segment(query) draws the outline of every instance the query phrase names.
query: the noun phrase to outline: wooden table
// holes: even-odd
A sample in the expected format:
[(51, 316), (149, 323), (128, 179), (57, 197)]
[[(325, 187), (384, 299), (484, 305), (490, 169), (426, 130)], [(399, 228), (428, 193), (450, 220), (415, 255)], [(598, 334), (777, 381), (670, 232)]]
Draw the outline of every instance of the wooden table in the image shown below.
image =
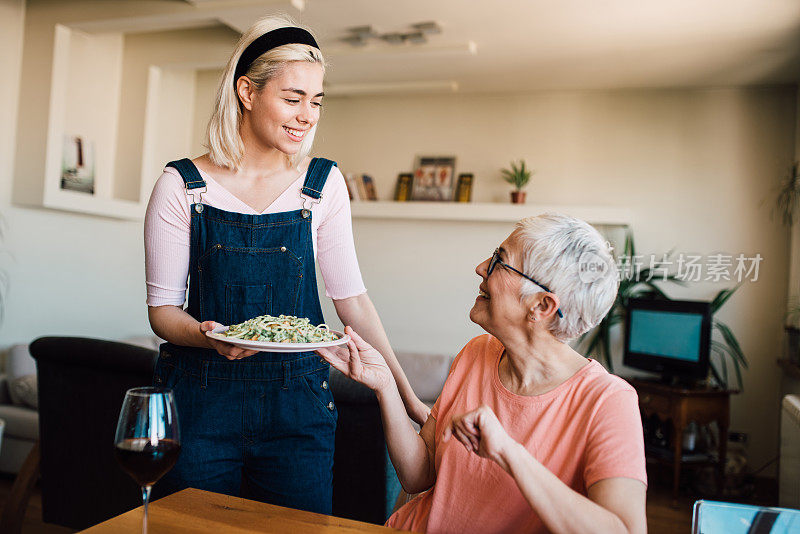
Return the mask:
[[(149, 517), (148, 534), (173, 533), (233, 533), (237, 534), (256, 533), (289, 533), (293, 534), (342, 533), (356, 534), (361, 533), (387, 533), (400, 531), (377, 525), (297, 510), (195, 489), (187, 489), (150, 503), (148, 513)], [(116, 534), (141, 534), (143, 507), (139, 507), (88, 529), (82, 532), (93, 534), (111, 533)]]
[(672, 457), (670, 461), (673, 467), (673, 504), (677, 503), (678, 491), (682, 459), (683, 432), (689, 422), (694, 421), (699, 425), (706, 425), (715, 421), (719, 429), (718, 455), (715, 463), (717, 470), (717, 489), (720, 494), (723, 486), (727, 447), (729, 420), (729, 395), (735, 391), (704, 387), (690, 388), (668, 385), (639, 379), (629, 378), (628, 380), (638, 392), (640, 410), (645, 418), (655, 414), (662, 420), (672, 423)]

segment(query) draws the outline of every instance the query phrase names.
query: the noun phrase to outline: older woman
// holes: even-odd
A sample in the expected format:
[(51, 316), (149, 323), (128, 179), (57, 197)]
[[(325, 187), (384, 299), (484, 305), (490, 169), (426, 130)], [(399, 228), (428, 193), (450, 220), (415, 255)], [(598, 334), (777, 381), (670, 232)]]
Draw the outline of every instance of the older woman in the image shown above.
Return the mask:
[(348, 327), (353, 340), (346, 349), (319, 351), (334, 367), (377, 392), (390, 456), (406, 492), (422, 493), (389, 517), (388, 526), (420, 532), (645, 532), (646, 477), (642, 433), (636, 393), (626, 382), (608, 373), (598, 362), (586, 359), (564, 342), (596, 326), (612, 306), (617, 290), (617, 276), (608, 247), (597, 231), (586, 223), (567, 216), (551, 214), (522, 220), (492, 256), (475, 269), (480, 278), (479, 293), (469, 318), (489, 332), (470, 341), (455, 358), (443, 390), (419, 434), (411, 426), (393, 378), (382, 356)]

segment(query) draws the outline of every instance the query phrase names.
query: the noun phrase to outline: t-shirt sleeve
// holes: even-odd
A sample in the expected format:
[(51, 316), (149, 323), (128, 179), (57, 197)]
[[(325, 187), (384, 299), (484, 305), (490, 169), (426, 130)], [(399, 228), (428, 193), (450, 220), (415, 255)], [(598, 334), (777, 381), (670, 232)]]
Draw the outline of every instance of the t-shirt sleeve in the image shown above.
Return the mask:
[(634, 389), (624, 389), (612, 393), (601, 400), (601, 403), (592, 421), (588, 436), (585, 458), (584, 479), (587, 489), (594, 483), (607, 478), (619, 477), (632, 478), (647, 484), (642, 426), (637, 394)]
[(163, 173), (154, 186), (146, 212), (144, 226), (145, 263), (147, 294), (147, 305), (152, 306), (172, 305), (182, 306), (185, 302), (190, 256), (190, 220), (189, 207), (182, 178), (170, 170)]
[(318, 261), (328, 297), (334, 299), (342, 299), (352, 297), (366, 292), (359, 266), (353, 238), (350, 203), (344, 178), (340, 170), (334, 165), (325, 184), (323, 200), (326, 210), (317, 232), (317, 249)]

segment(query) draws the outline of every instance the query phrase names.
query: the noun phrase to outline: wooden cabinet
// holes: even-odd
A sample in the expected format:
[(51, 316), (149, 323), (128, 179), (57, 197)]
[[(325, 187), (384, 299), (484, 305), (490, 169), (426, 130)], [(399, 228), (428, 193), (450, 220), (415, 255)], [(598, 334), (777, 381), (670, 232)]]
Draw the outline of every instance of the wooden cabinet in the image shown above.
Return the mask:
[[(681, 467), (685, 463), (682, 459), (682, 447), (684, 430), (692, 420), (699, 425), (717, 424), (719, 431), (718, 453), (714, 461), (717, 471), (717, 488), (720, 493), (723, 486), (730, 412), (730, 397), (731, 391), (705, 387), (691, 388), (672, 386), (660, 383), (638, 379), (627, 379), (638, 392), (640, 410), (643, 417), (656, 416), (663, 421), (670, 423), (672, 430), (671, 457), (666, 459), (673, 467), (673, 502), (677, 501)], [(664, 462), (665, 457), (652, 458)]]

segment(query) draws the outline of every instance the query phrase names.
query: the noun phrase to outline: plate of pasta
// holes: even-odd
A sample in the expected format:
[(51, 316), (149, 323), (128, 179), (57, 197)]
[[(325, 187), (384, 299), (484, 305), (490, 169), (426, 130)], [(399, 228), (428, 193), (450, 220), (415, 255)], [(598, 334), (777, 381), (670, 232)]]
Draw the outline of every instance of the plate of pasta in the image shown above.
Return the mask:
[(205, 333), (210, 338), (232, 344), (241, 348), (269, 352), (305, 352), (323, 348), (346, 344), (351, 337), (341, 332), (331, 330), (324, 324), (315, 326), (306, 318), (283, 315), (276, 316), (262, 315), (235, 325), (219, 327)]

